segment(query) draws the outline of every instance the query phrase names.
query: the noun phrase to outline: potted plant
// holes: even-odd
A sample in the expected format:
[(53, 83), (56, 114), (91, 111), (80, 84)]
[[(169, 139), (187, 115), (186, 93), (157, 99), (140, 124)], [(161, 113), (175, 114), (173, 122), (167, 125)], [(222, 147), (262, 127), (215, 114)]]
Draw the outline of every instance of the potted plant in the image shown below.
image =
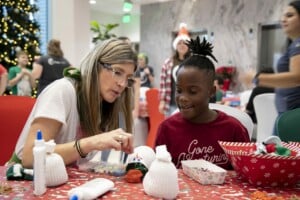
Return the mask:
[(114, 34), (109, 32), (115, 28), (119, 26), (119, 24), (100, 24), (96, 21), (94, 20), (90, 22), (91, 27), (90, 30), (95, 33), (94, 34), (92, 41), (93, 43), (97, 43), (99, 40), (101, 41), (115, 37), (118, 37)]

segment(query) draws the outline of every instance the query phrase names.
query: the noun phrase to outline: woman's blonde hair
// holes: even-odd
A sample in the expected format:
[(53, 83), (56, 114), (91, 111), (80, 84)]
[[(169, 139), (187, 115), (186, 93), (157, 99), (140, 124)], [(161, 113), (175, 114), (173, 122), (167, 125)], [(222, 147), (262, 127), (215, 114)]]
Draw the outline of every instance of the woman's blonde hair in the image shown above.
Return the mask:
[(135, 69), (136, 71), (137, 56), (136, 54), (129, 44), (123, 41), (116, 39), (110, 39), (94, 47), (94, 48), (83, 60), (80, 65), (81, 77), (81, 81), (76, 84), (78, 111), (80, 116), (81, 124), (83, 130), (87, 136), (98, 134), (100, 132), (113, 130), (119, 127), (119, 115), (121, 115), (125, 121), (125, 131), (132, 132), (133, 121), (132, 117), (133, 99), (133, 88), (126, 88), (119, 98), (117, 98), (115, 102), (109, 103), (101, 99), (99, 91), (100, 86), (99, 83), (99, 73), (103, 67), (100, 63), (116, 64), (131, 63), (135, 64)]

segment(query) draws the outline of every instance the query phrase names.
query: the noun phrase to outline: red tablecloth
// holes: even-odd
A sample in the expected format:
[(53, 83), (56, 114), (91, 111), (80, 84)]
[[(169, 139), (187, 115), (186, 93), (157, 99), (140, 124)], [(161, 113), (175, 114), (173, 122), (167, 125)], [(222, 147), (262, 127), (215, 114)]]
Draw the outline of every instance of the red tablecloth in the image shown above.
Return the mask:
[[(48, 188), (46, 193), (43, 196), (37, 197), (33, 195), (33, 181), (6, 181), (5, 173), (6, 167), (0, 167), (0, 179), (1, 185), (6, 184), (12, 187), (12, 192), (5, 194), (0, 194), (0, 199), (25, 199), (23, 200), (32, 199), (68, 199), (67, 194), (68, 190), (76, 186), (78, 186), (91, 179), (98, 177), (103, 177), (112, 180), (115, 184), (115, 190), (105, 194), (102, 199), (135, 200), (156, 199), (144, 194), (142, 183), (136, 184), (128, 183), (123, 180), (122, 177), (116, 177), (107, 175), (88, 172), (82, 172), (72, 168), (68, 168), (69, 179), (68, 183), (58, 187)], [(179, 182), (180, 192), (177, 199), (185, 200), (186, 199), (192, 199), (199, 200), (236, 199), (240, 200), (245, 199), (250, 199), (251, 194), (256, 191), (264, 191), (273, 196), (280, 196), (287, 200), (294, 195), (300, 196), (300, 187), (294, 188), (256, 188), (238, 178), (235, 172), (231, 171), (228, 174), (223, 185), (202, 185), (186, 176), (180, 169), (179, 171)]]

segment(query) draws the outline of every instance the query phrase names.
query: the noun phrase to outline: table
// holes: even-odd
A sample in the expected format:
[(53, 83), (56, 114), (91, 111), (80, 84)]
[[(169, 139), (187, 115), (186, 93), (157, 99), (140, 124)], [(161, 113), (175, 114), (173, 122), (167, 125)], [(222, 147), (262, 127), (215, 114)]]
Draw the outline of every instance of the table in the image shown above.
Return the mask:
[[(98, 177), (103, 177), (112, 180), (115, 184), (115, 189), (112, 191), (103, 195), (101, 199), (135, 200), (140, 200), (155, 199), (155, 198), (148, 196), (144, 193), (142, 184), (140, 183), (134, 184), (125, 182), (122, 177), (116, 177), (97, 173), (80, 171), (74, 168), (68, 168), (69, 180), (66, 184), (56, 187), (48, 188), (46, 193), (42, 196), (38, 197), (33, 195), (33, 181), (6, 181), (5, 173), (6, 168), (0, 165), (0, 180), (1, 184), (7, 184), (12, 187), (12, 191), (6, 195), (0, 194), (0, 199), (15, 199), (13, 200), (22, 199), (26, 200), (39, 199), (68, 199), (67, 194), (68, 190), (74, 187), (78, 186), (91, 179)], [(177, 198), (179, 200), (204, 200), (211, 199), (215, 200), (220, 199), (229, 199), (231, 200), (236, 199), (241, 200), (246, 199), (250, 199), (252, 193), (256, 191), (264, 191), (271, 195), (277, 195), (283, 197), (283, 199), (289, 199), (294, 195), (300, 198), (300, 186), (293, 188), (256, 188), (250, 185), (250, 184), (239, 179), (234, 171), (228, 171), (224, 185), (202, 185), (183, 174), (182, 170), (178, 170), (179, 178), (179, 184), (180, 192)]]

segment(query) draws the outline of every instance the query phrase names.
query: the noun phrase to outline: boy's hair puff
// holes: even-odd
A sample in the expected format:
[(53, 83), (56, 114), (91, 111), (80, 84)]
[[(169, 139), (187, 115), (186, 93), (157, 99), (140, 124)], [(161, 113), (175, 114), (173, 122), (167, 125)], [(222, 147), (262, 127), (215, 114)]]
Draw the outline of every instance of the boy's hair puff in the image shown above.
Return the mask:
[(210, 57), (215, 61), (217, 62), (217, 60), (212, 53), (213, 46), (204, 38), (202, 42), (201, 43), (200, 39), (198, 35), (197, 38), (186, 42), (187, 45), (192, 54), (193, 55), (189, 57), (183, 61), (180, 65), (179, 69), (183, 67), (194, 67), (200, 70), (206, 70), (206, 71), (210, 78), (212, 83), (215, 77), (215, 67), (213, 63), (209, 57)]

